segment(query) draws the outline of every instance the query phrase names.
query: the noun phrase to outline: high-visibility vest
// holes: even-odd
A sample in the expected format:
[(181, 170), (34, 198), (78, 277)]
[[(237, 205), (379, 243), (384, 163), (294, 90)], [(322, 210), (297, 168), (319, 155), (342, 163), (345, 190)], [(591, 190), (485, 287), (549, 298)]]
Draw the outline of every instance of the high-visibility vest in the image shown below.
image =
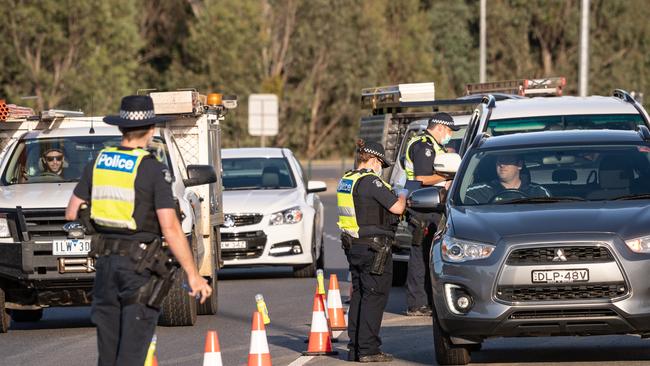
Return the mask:
[(406, 176), (407, 180), (415, 180), (414, 168), (414, 164), (410, 156), (410, 150), (413, 144), (417, 142), (429, 142), (433, 147), (436, 154), (445, 153), (446, 151), (443, 147), (438, 144), (432, 136), (426, 133), (422, 133), (415, 136), (408, 142), (406, 150), (405, 163), (405, 168)]
[(355, 238), (359, 238), (359, 226), (357, 221), (353, 195), (356, 184), (362, 178), (371, 175), (376, 177), (390, 190), (391, 186), (385, 182), (375, 173), (371, 171), (370, 172), (354, 170), (347, 173), (340, 180), (337, 190), (338, 218), (337, 226), (344, 232)]
[(133, 214), (135, 207), (135, 182), (138, 168), (144, 157), (149, 156), (149, 152), (143, 149), (121, 150), (115, 147), (102, 149), (96, 160), (93, 168), (91, 202), (91, 217), (96, 224), (106, 227), (123, 229), (136, 230), (137, 226)]

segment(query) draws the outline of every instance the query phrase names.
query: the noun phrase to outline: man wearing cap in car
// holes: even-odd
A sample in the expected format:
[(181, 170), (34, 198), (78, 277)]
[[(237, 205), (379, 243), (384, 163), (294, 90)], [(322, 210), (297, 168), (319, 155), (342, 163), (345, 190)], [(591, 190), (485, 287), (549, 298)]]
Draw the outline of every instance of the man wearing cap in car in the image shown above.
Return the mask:
[[(411, 192), (425, 186), (434, 186), (449, 181), (450, 177), (444, 174), (439, 173), (434, 170), (434, 162), (437, 154), (446, 153), (444, 146), (450, 141), (454, 131), (458, 131), (459, 127), (455, 125), (452, 116), (447, 113), (441, 112), (433, 115), (428, 122), (427, 129), (410, 140), (407, 145), (405, 160), (405, 170), (407, 178), (405, 188)], [(432, 300), (429, 273), (428, 255), (430, 250), (432, 238), (439, 216), (430, 217), (428, 233), (424, 238), (422, 243), (412, 243), (409, 260), (406, 284), (407, 305), (406, 316), (428, 316), (432, 314), (431, 304)]]
[(212, 289), (199, 273), (176, 213), (169, 175), (164, 164), (155, 159), (146, 148), (152, 141), (156, 123), (167, 121), (164, 117), (155, 116), (152, 98), (148, 96), (127, 96), (122, 99), (119, 116), (108, 116), (103, 119), (108, 124), (118, 126), (123, 135), (120, 146), (103, 149), (94, 161), (86, 167), (79, 182), (75, 188), (66, 211), (66, 220), (76, 220), (82, 204), (90, 204), (90, 217), (98, 234), (93, 240), (93, 251), (100, 247), (97, 260), (91, 314), (91, 319), (97, 327), (98, 365), (142, 365), (158, 319), (159, 310), (148, 302), (150, 293), (146, 291), (155, 281), (152, 273), (158, 272), (146, 267), (142, 270), (137, 270), (146, 248), (159, 248), (153, 243), (159, 243), (162, 235), (178, 262), (185, 271), (190, 289), (188, 296), (200, 296), (202, 304), (211, 294)]
[[(341, 239), (349, 264), (353, 289), (350, 303), (348, 325), (349, 345), (348, 361), (365, 362), (389, 362), (393, 360), (392, 356), (380, 350), (381, 342), (379, 335), (383, 313), (387, 302), (392, 280), (392, 259), (390, 253), (390, 242), (386, 239), (394, 235), (390, 225), (391, 219), (404, 212), (406, 205), (406, 192), (400, 192), (399, 198), (392, 192), (390, 186), (381, 179), (382, 169), (391, 166), (380, 143), (359, 141), (357, 143), (357, 168), (345, 173), (339, 183), (337, 190), (337, 199), (339, 216), (338, 225), (342, 231)], [(377, 257), (377, 246), (387, 249), (388, 253), (378, 269), (374, 266), (382, 256)]]

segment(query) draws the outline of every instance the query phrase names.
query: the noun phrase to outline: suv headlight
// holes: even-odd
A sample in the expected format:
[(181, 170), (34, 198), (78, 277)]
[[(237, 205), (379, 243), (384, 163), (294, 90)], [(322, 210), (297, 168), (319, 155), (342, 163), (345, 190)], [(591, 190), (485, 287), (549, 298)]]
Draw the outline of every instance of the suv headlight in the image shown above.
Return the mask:
[(484, 259), (489, 257), (495, 249), (494, 245), (479, 243), (455, 238), (448, 236), (444, 236), (441, 244), (442, 257), (445, 261), (457, 263), (474, 260)]
[(650, 236), (646, 236), (642, 237), (628, 240), (625, 241), (626, 245), (634, 252), (639, 253), (650, 253)]
[(293, 224), (298, 223), (302, 220), (303, 214), (299, 207), (296, 206), (283, 211), (278, 212), (271, 214), (270, 225)]
[(11, 237), (11, 234), (9, 226), (8, 220), (6, 217), (0, 216), (0, 238), (7, 238)]

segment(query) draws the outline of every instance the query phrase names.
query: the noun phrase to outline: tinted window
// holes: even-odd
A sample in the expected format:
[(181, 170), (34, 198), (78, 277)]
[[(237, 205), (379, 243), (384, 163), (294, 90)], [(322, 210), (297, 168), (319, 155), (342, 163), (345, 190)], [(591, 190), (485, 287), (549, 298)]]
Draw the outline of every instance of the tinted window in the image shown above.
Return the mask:
[(288, 163), (285, 158), (228, 158), (222, 160), (223, 174), (223, 184), (225, 190), (267, 189), (280, 189), (295, 188), (296, 185)]
[[(456, 204), (471, 205), (479, 205), (497, 203), (505, 203), (526, 197), (577, 198), (591, 201), (602, 200), (610, 200), (631, 195), (650, 194), (650, 147), (646, 146), (582, 146), (538, 147), (530, 149), (513, 149), (478, 151), (469, 157), (465, 171), (456, 178), (461, 180), (459, 187), (454, 194)], [(508, 188), (513, 188), (508, 192), (503, 192)]]
[(640, 114), (608, 114), (606, 115), (579, 115), (557, 116), (529, 117), (508, 119), (492, 120), (488, 121), (487, 131), (493, 136), (524, 132), (530, 132), (552, 130), (594, 129), (631, 130), (635, 130), (636, 126), (645, 124)]

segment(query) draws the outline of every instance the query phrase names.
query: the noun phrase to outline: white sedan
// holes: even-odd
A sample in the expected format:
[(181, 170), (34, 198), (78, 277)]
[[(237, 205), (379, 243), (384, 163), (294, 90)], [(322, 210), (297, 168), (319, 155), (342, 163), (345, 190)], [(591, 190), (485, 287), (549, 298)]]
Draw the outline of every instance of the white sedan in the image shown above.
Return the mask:
[(240, 149), (222, 149), (224, 223), (221, 228), (221, 255), (225, 267), (266, 265), (292, 266), (296, 277), (310, 277), (315, 276), (316, 269), (324, 266), (323, 226), (324, 214), (323, 204), (316, 193), (326, 191), (326, 184), (321, 181), (307, 181), (305, 173), (300, 164), (288, 148), (238, 148)]

